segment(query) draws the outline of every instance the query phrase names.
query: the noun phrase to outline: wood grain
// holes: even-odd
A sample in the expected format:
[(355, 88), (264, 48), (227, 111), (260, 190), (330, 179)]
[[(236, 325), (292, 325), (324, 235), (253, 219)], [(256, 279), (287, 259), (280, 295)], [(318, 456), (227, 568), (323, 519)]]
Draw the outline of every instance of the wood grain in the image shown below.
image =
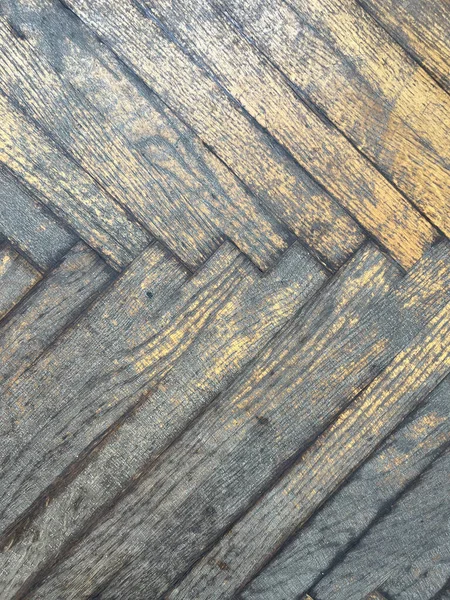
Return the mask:
[(72, 2), (65, 3), (95, 30), (102, 38), (142, 79), (152, 89), (192, 127), (200, 137), (264, 202), (278, 216), (298, 235), (332, 264), (336, 264), (335, 249), (339, 248), (339, 257), (345, 250), (347, 258), (362, 241), (361, 233), (355, 223), (324, 190), (320, 187), (263, 131), (252, 122), (218, 84), (169, 39), (151, 19), (146, 18), (132, 2), (111, 7), (108, 3), (100, 0), (95, 2)]
[(2, 360), (0, 367), (0, 390), (4, 393), (6, 387), (19, 377), (76, 317), (87, 307), (93, 296), (100, 291), (111, 281), (112, 275), (111, 271), (100, 257), (83, 243), (79, 242), (68, 253), (61, 264), (45, 278), (21, 304), (4, 324), (0, 325), (0, 344)]
[[(287, 2), (229, 1), (218, 0), (214, 5), (223, 17), (234, 23), (237, 30), (253, 43), (287, 76), (303, 99), (332, 121), (365, 156), (443, 231), (450, 233), (448, 196), (450, 187), (449, 172), (449, 97), (392, 39), (354, 0), (329, 0), (323, 1), (291, 0)], [(386, 14), (393, 14), (406, 2), (383, 3)], [(440, 3), (424, 2), (427, 7)], [(390, 13), (388, 6), (397, 7)], [(420, 13), (434, 10), (425, 8)], [(421, 3), (407, 2), (410, 6)]]
[(0, 232), (16, 247), (39, 269), (44, 272), (50, 268), (62, 258), (77, 241), (76, 236), (65, 229), (62, 223), (58, 222), (50, 212), (45, 210), (44, 206), (31, 197), (21, 185), (6, 171), (0, 169)]
[(216, 3), (202, 0), (186, 0), (181, 7), (167, 0), (147, 0), (143, 3), (148, 18), (156, 20), (194, 56), (201, 60), (234, 98), (291, 153), (294, 158), (344, 206), (405, 268), (409, 268), (421, 255), (433, 236), (432, 229), (411, 206), (355, 148), (352, 144), (329, 123), (325, 122), (302, 102), (279, 71), (228, 23), (221, 18), (214, 9)]
[(26, 294), (41, 278), (41, 274), (13, 249), (7, 243), (3, 242), (0, 246), (0, 287), (1, 291), (0, 300), (0, 319), (3, 319), (7, 314)]
[[(24, 579), (26, 574), (32, 576), (75, 538), (124, 490), (131, 480), (139, 475), (205, 406), (230, 384), (231, 380), (323, 281), (325, 276), (300, 247), (292, 247), (276, 269), (262, 279), (250, 271), (240, 281), (235, 279), (233, 292), (217, 307), (217, 311), (196, 335), (196, 339), (187, 353), (178, 359), (160, 384), (155, 383), (149, 396), (139, 407), (108, 439), (108, 444), (101, 448), (82, 472), (53, 501), (48, 495), (46, 512), (29, 526), (23, 538), (18, 539), (0, 562), (5, 582), (14, 590)], [(221, 258), (223, 263), (229, 251), (236, 259), (236, 252), (228, 248)], [(198, 293), (200, 283), (193, 280), (190, 287)], [(175, 310), (171, 310), (164, 318), (170, 323)], [(205, 302), (200, 300), (197, 312), (201, 315)], [(219, 279), (216, 284), (229, 287), (229, 283)], [(150, 379), (150, 355), (146, 371)], [(25, 552), (27, 565), (21, 564)], [(195, 308), (191, 302), (189, 311)], [(210, 268), (217, 268), (220, 262)], [(56, 533), (54, 523), (58, 523)]]
[[(312, 591), (318, 600), (332, 599), (341, 600), (345, 599), (354, 600), (359, 599), (368, 588), (381, 585), (388, 596), (390, 591), (395, 593), (394, 598), (406, 599), (416, 596), (428, 600), (434, 597), (446, 583), (450, 561), (449, 542), (450, 534), (448, 524), (450, 514), (448, 505), (450, 453), (448, 450), (444, 455), (437, 459), (421, 478), (392, 508), (388, 514), (371, 528), (367, 536), (363, 537), (355, 547), (351, 549), (343, 559)], [(399, 553), (397, 540), (400, 530), (406, 539), (404, 549)]]
[[(96, 36), (59, 2), (43, 1), (12, 1), (1, 4), (8, 20), (32, 45), (35, 52), (44, 57), (62, 80), (61, 85), (69, 84), (76, 89), (77, 97), (74, 101), (93, 106), (114, 131), (119, 132), (127, 146), (142, 154), (153, 167), (153, 176), (167, 196), (158, 196), (164, 207), (159, 209), (154, 197), (148, 209), (165, 219), (164, 230), (159, 235), (190, 264), (195, 264), (195, 254), (212, 250), (204, 240), (205, 236), (217, 236), (218, 230), (227, 236), (263, 270), (271, 265), (291, 240), (287, 228), (268, 212), (216, 156), (205, 147), (194, 133), (153, 93), (149, 93)], [(182, 241), (174, 227), (192, 231), (188, 247), (181, 246)], [(194, 235), (199, 226), (203, 235), (197, 240)], [(154, 218), (147, 213), (147, 223), (150, 228)], [(194, 248), (193, 256), (187, 255), (192, 244)], [(56, 96), (57, 88), (51, 91)]]
[(385, 1), (373, 0), (358, 0), (359, 4), (373, 16), (411, 56), (433, 75), (443, 88), (450, 92), (450, 8), (446, 0), (436, 0), (432, 2), (420, 2), (416, 0)]
[[(302, 320), (301, 315), (282, 331), (244, 376), (214, 403), (160, 458), (132, 495), (121, 499), (69, 558), (56, 568), (43, 589), (46, 597), (58, 597), (69, 589), (79, 595), (90, 595), (100, 588), (105, 599), (125, 593), (141, 597), (158, 597), (166, 592), (174, 582), (224, 530), (258, 497), (287, 461), (322, 430), (338, 413), (425, 325), (447, 301), (448, 248), (441, 244), (389, 294), (399, 276), (392, 263), (370, 247), (348, 265), (321, 295)], [(99, 558), (93, 567), (89, 559), (94, 555)]]
[[(149, 237), (137, 224), (131, 221), (123, 210), (96, 183), (93, 179), (41, 132), (33, 122), (29, 120), (1, 94), (0, 97), (0, 117), (2, 124), (0, 131), (0, 160), (37, 195), (39, 199), (60, 217), (68, 222), (81, 238), (95, 249), (115, 268), (120, 269), (127, 265), (149, 243)], [(5, 30), (5, 23), (0, 21), (0, 26)]]
[[(168, 597), (173, 599), (186, 597), (205, 598), (230, 598), (264, 563), (268, 554), (281, 545), (295, 529), (303, 524), (308, 518), (373, 451), (377, 446), (426, 396), (450, 370), (450, 325), (448, 321), (450, 303), (447, 303), (407, 347), (398, 354), (384, 371), (373, 381), (300, 458), (294, 467), (226, 534), (215, 548), (202, 557), (185, 579)], [(372, 565), (373, 553), (366, 553), (366, 564), (364, 569), (359, 568), (334, 579), (337, 588), (323, 592), (322, 582), (310, 591), (315, 599), (360, 598), (375, 587)], [(353, 585), (345, 583), (354, 577), (357, 571), (364, 585), (353, 595), (347, 591)]]
[[(290, 542), (262, 571), (247, 587), (240, 596), (243, 600), (271, 600), (278, 592), (286, 600), (296, 600), (302, 590), (308, 590), (330, 570), (335, 562), (359, 539), (421, 474), (436, 457), (442, 446), (450, 441), (450, 425), (448, 413), (448, 399), (450, 392), (450, 377), (446, 379), (432, 392), (423, 405), (390, 436), (384, 443), (335, 495), (305, 524)], [(375, 594), (373, 600), (379, 599)]]

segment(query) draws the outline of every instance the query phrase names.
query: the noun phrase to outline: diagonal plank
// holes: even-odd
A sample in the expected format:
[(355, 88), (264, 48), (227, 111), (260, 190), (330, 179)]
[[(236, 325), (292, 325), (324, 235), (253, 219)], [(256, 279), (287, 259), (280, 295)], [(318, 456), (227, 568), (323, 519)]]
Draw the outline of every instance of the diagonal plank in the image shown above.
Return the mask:
[[(172, 399), (168, 393), (165, 406), (159, 407), (155, 416), (153, 404), (148, 419), (152, 442), (162, 435), (161, 445), (167, 444), (166, 434), (171, 430), (158, 433), (166, 417), (175, 431), (199, 410), (206, 400), (201, 393), (202, 387), (215, 394), (215, 381), (239, 370), (293, 313), (303, 298), (323, 281), (323, 271), (301, 250), (286, 281), (275, 272), (254, 289), (259, 277), (251, 263), (230, 244), (225, 244), (198, 274), (176, 293), (169, 295), (180, 283), (180, 274), (177, 283), (172, 272), (174, 267), (157, 247), (137, 262), (130, 274), (121, 279), (105, 297), (55, 348), (19, 379), (6, 396), (4, 413), (16, 433), (5, 435), (3, 440), (4, 474), (8, 471), (8, 484), (3, 486), (4, 505), (3, 528), (22, 512), (48, 484), (121, 415), (160, 382), (165, 382), (178, 364), (172, 384), (178, 383)], [(137, 278), (151, 256), (163, 273), (152, 274), (162, 297), (155, 303), (153, 286), (149, 284), (150, 302)], [(191, 402), (176, 408), (184, 389), (189, 389), (189, 374), (194, 374)], [(130, 291), (137, 288), (137, 306), (128, 306)], [(19, 400), (24, 409), (19, 416), (15, 405)], [(203, 374), (196, 391), (197, 371)], [(16, 469), (11, 468), (13, 455), (18, 460)], [(16, 443), (19, 430), (21, 445)], [(36, 431), (41, 441), (36, 445)], [(145, 423), (142, 411), (138, 417)]]
[(450, 92), (450, 8), (446, 0), (435, 0), (428, 2), (421, 2), (417, 0), (382, 0), (357, 0), (357, 2), (377, 20), (393, 37), (404, 48), (422, 65), (429, 71), (446, 90)]
[[(95, 249), (116, 269), (120, 269), (127, 265), (149, 243), (149, 237), (136, 223), (132, 222), (124, 211), (98, 186), (94, 180), (42, 133), (40, 129), (0, 94), (0, 117), (2, 124), (0, 131), (0, 162), (4, 164), (36, 194), (40, 200), (71, 226), (79, 235), (85, 241)], [(4, 31), (4, 23), (0, 20), (0, 26)]]
[(227, 22), (214, 11), (215, 1), (187, 0), (181, 5), (167, 0), (146, 0), (142, 3), (149, 19), (158, 20), (164, 29), (179, 40), (196, 61), (200, 59), (235, 99), (294, 156), (296, 160), (322, 184), (402, 265), (408, 268), (421, 256), (432, 235), (431, 227), (338, 130), (318, 116), (303, 103), (279, 71)]
[[(77, 96), (72, 95), (70, 99), (78, 105), (93, 106), (122, 136), (125, 143), (139, 152), (154, 166), (152, 171), (165, 191), (167, 198), (160, 197), (166, 206), (162, 212), (153, 199), (148, 209), (170, 216), (162, 236), (169, 237), (174, 251), (183, 242), (174, 227), (190, 230), (191, 224), (205, 220), (206, 226), (199, 241), (191, 236), (190, 244), (201, 249), (204, 237), (208, 235), (208, 223), (212, 224), (211, 232), (219, 230), (227, 236), (262, 269), (270, 266), (289, 241), (289, 234), (281, 223), (269, 213), (213, 153), (208, 150), (191, 130), (153, 94), (148, 92), (106, 46), (95, 37), (94, 33), (60, 3), (47, 0), (13, 0), (2, 3), (3, 12), (16, 31), (20, 32), (57, 73), (65, 86), (69, 85), (76, 89)], [(346, 258), (336, 246), (336, 263)], [(49, 91), (54, 98), (58, 93), (55, 87)], [(70, 149), (71, 142), (64, 139), (65, 145)], [(184, 255), (189, 249), (180, 250)]]
[[(199, 600), (213, 597), (217, 599), (232, 598), (254, 572), (261, 567), (269, 553), (281, 545), (295, 529), (303, 524), (314, 512), (373, 451), (377, 446), (418, 404), (450, 370), (450, 301), (414, 339), (371, 384), (336, 420), (302, 456), (292, 469), (229, 531), (215, 547), (202, 558), (179, 586), (170, 594), (169, 599), (193, 597)], [(358, 570), (364, 583), (365, 594), (359, 589), (356, 595), (336, 594), (334, 589), (324, 594), (315, 592), (321, 585), (311, 591), (314, 598), (359, 599), (375, 587), (374, 578), (369, 574), (373, 553), (365, 553), (367, 563), (365, 568)], [(356, 571), (352, 571), (336, 579), (340, 582), (347, 581)]]
[(0, 245), (0, 287), (1, 291), (0, 298), (0, 319), (3, 319), (8, 313), (37, 282), (41, 279), (42, 275), (20, 255), (5, 242)]
[(28, 41), (18, 38), (4, 20), (0, 38), (0, 85), (11, 102), (19, 105), (23, 112), (33, 118), (47, 134), (78, 162), (85, 171), (123, 207), (127, 208), (140, 222), (149, 227), (173, 249), (184, 261), (192, 266), (197, 266), (210, 255), (221, 241), (219, 232), (202, 218), (202, 214), (193, 207), (189, 228), (167, 208), (170, 202), (176, 206), (175, 214), (180, 213), (185, 205), (180, 203), (179, 194), (172, 186), (171, 195), (166, 195), (167, 182), (161, 180), (154, 165), (128, 146), (119, 131), (95, 109), (80, 99), (74, 89), (66, 84)]
[[(303, 311), (277, 336), (255, 362), (227, 392), (221, 395), (159, 459), (132, 494), (122, 498), (67, 559), (56, 568), (45, 586), (46, 598), (59, 597), (69, 589), (76, 595), (93, 594), (100, 589), (105, 599), (126, 593), (140, 597), (160, 597), (272, 482), (290, 459), (336, 417), (354, 395), (361, 391), (428, 322), (448, 301), (449, 247), (440, 243), (395, 287), (398, 273), (388, 259), (369, 246), (342, 270), (303, 316)], [(90, 559), (94, 554), (97, 558), (95, 567)]]
[(48, 274), (11, 316), (0, 328), (1, 363), (0, 368), (0, 389), (3, 394), (6, 386), (19, 377), (56, 338), (86, 307), (95, 295), (111, 281), (112, 272), (100, 257), (80, 241), (68, 253), (61, 264)]
[[(345, 253), (348, 257), (361, 243), (361, 232), (349, 215), (286, 154), (267, 133), (254, 123), (213, 79), (206, 74), (202, 68), (190, 60), (180, 48), (170, 40), (152, 20), (144, 17), (135, 4), (129, 1), (111, 6), (109, 2), (70, 2), (66, 4), (88, 23), (129, 67), (195, 130), (199, 136), (270, 209), (298, 235), (332, 264), (336, 264), (334, 249), (340, 247), (339, 254)], [(423, 246), (432, 235), (432, 231), (422, 231), (420, 222), (418, 232), (413, 238), (421, 237)]]
[[(89, 527), (127, 486), (132, 479), (136, 478), (210, 401), (229, 385), (230, 381), (305, 300), (324, 281), (324, 275), (301, 248), (293, 246), (286, 254), (276, 268), (263, 278), (251, 276), (235, 282), (233, 292), (209, 319), (189, 351), (176, 362), (170, 371), (132, 415), (111, 433), (106, 444), (93, 455), (83, 471), (51, 500), (46, 502), (45, 512), (37, 517), (17, 539), (9, 542), (11, 547), (4, 552), (0, 565), (5, 586), (10, 590), (17, 590), (27, 578), (39, 577), (39, 571), (68, 547), (73, 539)], [(206, 308), (203, 302), (199, 306), (199, 315)], [(194, 278), (192, 285), (199, 290)], [(195, 310), (191, 303), (189, 310)]]
[(62, 258), (76, 242), (76, 236), (66, 230), (53, 216), (50, 212), (45, 210), (43, 206), (32, 198), (7, 171), (0, 170), (0, 232), (16, 247), (22, 252), (42, 271), (46, 271)]
[[(10, 499), (11, 503), (2, 503), (2, 529), (25, 510), (43, 488), (55, 478), (64, 467), (63, 456), (82, 450), (102, 432), (115, 417), (126, 411), (126, 397), (131, 405), (137, 400), (128, 397), (136, 376), (126, 370), (134, 347), (138, 350), (143, 337), (153, 325), (152, 316), (160, 309), (164, 300), (186, 280), (187, 274), (177, 261), (169, 257), (159, 246), (151, 245), (113, 284), (106, 295), (98, 300), (76, 325), (59, 338), (56, 344), (16, 381), (5, 396), (2, 411), (4, 426), (1, 439), (2, 466), (9, 471), (10, 485), (3, 479), (1, 491), (3, 499)], [(13, 455), (18, 461), (18, 469), (13, 469)], [(30, 466), (30, 477), (25, 474)], [(88, 437), (89, 425), (92, 436)], [(49, 429), (48, 438), (44, 434)]]
[(370, 589), (381, 585), (387, 595), (399, 600), (415, 597), (425, 600), (431, 600), (445, 584), (449, 574), (450, 556), (450, 533), (448, 525), (450, 514), (448, 499), (450, 488), (449, 476), (450, 468), (450, 453), (448, 449), (423, 475), (416, 485), (393, 506), (391, 511), (368, 532), (348, 553), (338, 565), (319, 582), (312, 592), (318, 600), (358, 600)]
[(395, 431), (376, 452), (328, 502), (325, 506), (306, 523), (289, 543), (246, 588), (239, 597), (243, 600), (271, 600), (277, 593), (283, 595), (284, 600), (297, 600), (299, 593), (310, 589), (332, 566), (372, 525), (420, 475), (435, 458), (440, 448), (450, 441), (450, 418), (448, 412), (448, 399), (450, 392), (450, 377), (447, 377), (426, 400), (425, 404)]
[[(450, 99), (355, 2), (334, 0), (318, 1), (297, 0), (261, 3), (257, 0), (247, 2), (218, 0), (214, 5), (222, 16), (235, 24), (236, 29), (260, 49), (291, 81), (302, 98), (316, 106), (392, 181), (443, 231), (450, 235), (450, 226), (448, 197), (450, 186), (449, 169)], [(397, 7), (403, 2), (389, 2)]]

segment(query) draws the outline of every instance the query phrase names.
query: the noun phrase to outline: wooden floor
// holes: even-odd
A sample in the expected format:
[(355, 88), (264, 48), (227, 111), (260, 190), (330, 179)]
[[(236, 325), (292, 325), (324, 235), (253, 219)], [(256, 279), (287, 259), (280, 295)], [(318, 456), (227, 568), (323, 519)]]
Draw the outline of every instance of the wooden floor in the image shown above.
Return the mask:
[(450, 592), (450, 0), (0, 0), (0, 470), (0, 599), (83, 600), (449, 600)]

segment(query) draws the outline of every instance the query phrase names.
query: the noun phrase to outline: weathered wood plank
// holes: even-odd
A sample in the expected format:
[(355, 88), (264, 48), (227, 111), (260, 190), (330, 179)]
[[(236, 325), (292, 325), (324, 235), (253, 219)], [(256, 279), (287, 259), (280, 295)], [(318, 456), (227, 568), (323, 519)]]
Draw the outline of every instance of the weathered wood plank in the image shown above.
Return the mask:
[(45, 210), (43, 206), (32, 198), (12, 176), (6, 170), (0, 170), (0, 230), (3, 235), (22, 252), (38, 267), (43, 271), (47, 270), (62, 258), (77, 241), (76, 236), (65, 229), (62, 224), (57, 221), (50, 212)]
[[(271, 215), (226, 167), (174, 113), (129, 72), (110, 50), (95, 37), (94, 33), (60, 3), (47, 0), (8, 0), (2, 3), (3, 12), (13, 27), (29, 40), (35, 50), (48, 61), (63, 81), (76, 89), (78, 101), (95, 107), (120, 133), (128, 145), (144, 155), (154, 166), (153, 174), (169, 197), (161, 200), (168, 206), (165, 210), (179, 226), (189, 230), (191, 222), (204, 221), (213, 225), (213, 231), (220, 230), (226, 235), (261, 268), (265, 269), (273, 263), (289, 241), (288, 229)], [(175, 226), (169, 222), (163, 234), (172, 236), (172, 248), (176, 250), (178, 232), (171, 230)], [(201, 244), (195, 239), (192, 243)]]
[(395, 591), (395, 599), (404, 600), (414, 598), (431, 599), (438, 593), (448, 578), (450, 561), (450, 533), (448, 525), (450, 514), (449, 499), (450, 485), (449, 477), (450, 469), (450, 453), (448, 449), (423, 475), (416, 485), (395, 503), (390, 512), (370, 529), (368, 533), (347, 554), (342, 561), (315, 586), (311, 593), (319, 600), (358, 600), (370, 589), (381, 585), (388, 596)]
[[(113, 283), (105, 297), (100, 298), (82, 318), (46, 353), (10, 387), (4, 397), (1, 409), (4, 425), (1, 441), (2, 467), (9, 471), (10, 483), (3, 479), (1, 489), (2, 502), (1, 529), (22, 513), (36, 497), (70, 461), (76, 446), (80, 452), (116, 418), (125, 411), (127, 406), (134, 403), (146, 381), (144, 375), (139, 382), (128, 367), (132, 356), (138, 354), (149, 330), (153, 331), (154, 316), (161, 308), (163, 301), (185, 281), (187, 274), (177, 261), (169, 256), (157, 245), (152, 245)], [(15, 470), (13, 456), (24, 458), (22, 466)], [(31, 471), (24, 477), (28, 464)], [(175, 320), (172, 325), (176, 329), (179, 323)], [(177, 343), (174, 335), (172, 346)], [(136, 393), (130, 398), (130, 390)], [(65, 426), (59, 419), (66, 420)]]
[(432, 228), (412, 207), (335, 127), (318, 116), (303, 103), (279, 71), (227, 22), (216, 13), (214, 1), (186, 0), (182, 5), (166, 0), (146, 0), (144, 4), (147, 18), (160, 21), (162, 27), (176, 37), (196, 60), (201, 60), (234, 98), (294, 156), (296, 160), (322, 184), (404, 267), (408, 268), (420, 257), (432, 237)]
[(370, 527), (405, 488), (411, 484), (436, 456), (436, 452), (450, 440), (450, 418), (448, 412), (448, 401), (450, 393), (450, 377), (447, 377), (431, 394), (424, 405), (397, 431), (392, 434), (375, 454), (355, 473), (346, 485), (304, 526), (294, 538), (247, 587), (239, 597), (243, 600), (271, 600), (278, 592), (286, 600), (296, 600), (301, 592), (309, 589), (355, 541)]
[(30, 121), (1, 94), (0, 99), (0, 162), (4, 164), (36, 194), (40, 200), (64, 220), (91, 246), (95, 249), (116, 269), (120, 269), (127, 265), (149, 243), (149, 237), (136, 223), (131, 221), (121, 207), (100, 188), (93, 179), (65, 154)]
[[(201, 600), (213, 597), (218, 600), (232, 597), (265, 562), (270, 553), (277, 549), (296, 529), (303, 524), (340, 485), (373, 451), (377, 446), (426, 396), (450, 370), (450, 301), (445, 306), (416, 337), (371, 384), (336, 420), (300, 458), (293, 468), (223, 537), (217, 545), (200, 560), (177, 588), (169, 595), (170, 599), (191, 597)], [(367, 553), (364, 560), (366, 569), (357, 569), (364, 586), (355, 594), (335, 593), (335, 589), (322, 593), (321, 582), (311, 590), (312, 597), (321, 600), (343, 598), (361, 599), (379, 583), (369, 573), (373, 558), (372, 553)], [(337, 587), (352, 588), (344, 582), (354, 577), (356, 571), (347, 571), (346, 578), (334, 578)], [(382, 553), (386, 546), (377, 546)]]
[(165, 102), (177, 112), (217, 154), (263, 201), (280, 218), (298, 235), (332, 264), (342, 261), (343, 252), (348, 257), (361, 243), (361, 233), (347, 213), (290, 158), (269, 135), (256, 126), (218, 84), (197, 64), (190, 59), (151, 19), (147, 19), (137, 7), (137, 3), (113, 4), (101, 0), (94, 2), (65, 2), (69, 7), (92, 27), (123, 61), (131, 67), (151, 89), (157, 92)]
[[(183, 428), (222, 390), (226, 389), (231, 380), (323, 281), (325, 275), (300, 247), (292, 246), (274, 270), (262, 278), (249, 275), (235, 282), (233, 293), (222, 302), (187, 353), (178, 360), (161, 384), (154, 387), (145, 402), (108, 438), (108, 443), (92, 456), (90, 462), (67, 487), (54, 498), (48, 495), (45, 511), (32, 522), (0, 559), (0, 570), (8, 590), (17, 590), (27, 579), (38, 576), (41, 567), (51, 561), (83, 530), (91, 527), (92, 520), (103, 510), (150, 461), (155, 459)], [(199, 305), (199, 311), (207, 309), (204, 302)]]
[[(375, 374), (367, 354), (355, 368), (355, 377), (347, 372), (346, 383), (336, 381), (344, 378), (343, 373), (332, 375), (335, 370), (329, 360), (333, 345), (339, 346), (339, 353), (351, 363), (356, 352), (348, 352), (350, 344), (342, 345), (348, 321), (356, 325), (359, 313), (385, 295), (399, 277), (393, 264), (370, 245), (341, 271), (303, 318), (297, 318), (292, 325), (284, 329), (237, 384), (220, 397), (192, 427), (160, 457), (156, 466), (132, 495), (118, 503), (108, 519), (114, 524), (107, 558), (96, 560), (96, 582), (92, 584), (87, 570), (83, 583), (68, 563), (62, 564), (57, 573), (69, 573), (70, 584), (63, 575), (52, 579), (56, 596), (71, 585), (77, 594), (93, 593), (95, 585), (101, 587), (123, 567), (124, 547), (118, 541), (122, 530), (123, 509), (129, 518), (127, 563), (134, 564), (133, 586), (128, 593), (158, 598), (217, 535), (263, 488), (285, 460), (329, 418), (345, 396)], [(101, 548), (107, 539), (104, 522), (96, 530), (96, 542), (88, 536), (74, 554), (84, 570), (84, 553), (89, 547), (97, 558), (103, 555)], [(145, 556), (152, 564), (151, 572), (144, 576), (140, 553), (145, 547)], [(366, 334), (374, 347), (386, 344), (376, 335)], [(327, 382), (334, 394), (334, 399), (319, 400), (327, 395)], [(308, 390), (308, 404), (296, 401), (304, 395), (301, 389)], [(122, 583), (108, 591), (120, 595)], [(277, 361), (282, 361), (284, 366), (277, 366)]]
[(20, 255), (5, 242), (0, 247), (0, 319), (2, 319), (43, 276)]
[[(227, 18), (254, 44), (279, 67), (292, 82), (302, 98), (316, 106), (368, 157), (443, 231), (450, 235), (449, 191), (450, 187), (449, 171), (450, 101), (447, 94), (395, 43), (354, 0), (290, 0), (286, 2), (219, 0), (214, 5), (223, 18)], [(387, 15), (389, 6), (407, 4), (402, 1), (385, 3)]]
[(370, 246), (343, 269), (302, 318), (302, 313), (276, 337), (239, 381), (217, 399), (159, 459), (131, 494), (120, 500), (65, 561), (56, 568), (36, 597), (57, 598), (69, 590), (76, 595), (93, 594), (99, 589), (105, 599), (127, 594), (137, 598), (160, 597), (273, 481), (283, 466), (325, 428), (357, 393), (365, 387), (449, 300), (450, 264), (450, 246), (440, 243), (392, 290), (398, 275), (391, 262)]
[(435, 0), (428, 2), (422, 2), (418, 0), (401, 0), (397, 1), (389, 0), (356, 0), (366, 10), (422, 65), (429, 71), (446, 90), (450, 92), (450, 8), (447, 0)]
[[(162, 239), (190, 266), (197, 266), (211, 254), (221, 241), (219, 231), (206, 222), (198, 210), (193, 210), (188, 228), (181, 218), (175, 218), (175, 214), (181, 214), (186, 205), (179, 202), (180, 194), (172, 184), (170, 196), (166, 191), (167, 183), (161, 180), (155, 166), (126, 144), (121, 133), (100, 113), (88, 104), (83, 103), (73, 88), (65, 83), (28, 41), (18, 37), (4, 20), (0, 38), (0, 84), (5, 94), (38, 123), (42, 129), (67, 151), (111, 196)], [(175, 210), (171, 210), (168, 206), (174, 206)]]
[(112, 280), (112, 271), (98, 255), (83, 243), (80, 242), (69, 251), (61, 264), (53, 271), (33, 290), (33, 294), (26, 299), (7, 321), (0, 326), (0, 390), (4, 393), (6, 386), (19, 377), (56, 338), (84, 309), (95, 295)]

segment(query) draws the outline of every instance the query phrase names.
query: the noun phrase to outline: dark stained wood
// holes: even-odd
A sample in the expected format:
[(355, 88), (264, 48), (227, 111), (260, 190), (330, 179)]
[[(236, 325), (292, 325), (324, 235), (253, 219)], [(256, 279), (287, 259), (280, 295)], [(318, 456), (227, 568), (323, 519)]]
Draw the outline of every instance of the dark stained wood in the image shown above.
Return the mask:
[[(232, 378), (285, 322), (324, 279), (324, 275), (300, 247), (291, 248), (276, 269), (262, 279), (250, 271), (233, 248), (229, 247), (209, 266), (210, 276), (219, 280), (212, 285), (218, 288), (232, 285), (233, 292), (226, 296), (201, 328), (196, 331), (196, 338), (190, 349), (178, 359), (160, 384), (155, 384), (148, 398), (133, 415), (112, 434), (108, 442), (65, 490), (47, 505), (45, 513), (29, 526), (25, 535), (12, 545), (0, 563), (4, 578), (12, 589), (24, 582), (26, 572), (31, 577), (45, 561), (51, 560), (57, 549), (66, 546), (71, 537), (76, 535), (122, 491), (132, 477), (136, 477), (149, 461), (154, 460), (198, 412), (231, 382)], [(217, 277), (217, 269), (222, 269), (230, 278), (229, 263), (231, 259), (238, 260), (242, 274), (227, 281)], [(198, 293), (205, 281), (198, 275), (189, 286), (194, 293)], [(158, 365), (153, 365), (148, 355), (147, 379)], [(27, 556), (27, 564), (17, 569), (24, 551)], [(171, 310), (163, 319), (170, 324), (175, 310)], [(189, 311), (194, 311), (195, 305), (191, 302), (187, 305)], [(188, 297), (188, 289), (179, 291)], [(198, 307), (203, 304), (199, 298)], [(59, 524), (55, 532), (55, 523)]]
[[(125, 593), (139, 597), (160, 597), (200, 555), (251, 503), (278, 474), (283, 465), (333, 420), (355, 394), (362, 390), (425, 326), (448, 303), (449, 247), (441, 243), (394, 288), (399, 275), (391, 262), (369, 246), (344, 268), (302, 318), (301, 314), (281, 332), (243, 377), (215, 402), (160, 458), (132, 495), (121, 499), (70, 557), (52, 572), (40, 597), (56, 598), (70, 589), (83, 596), (101, 589), (105, 599)], [(94, 566), (90, 559), (98, 556)], [(307, 393), (308, 403), (302, 401)]]
[(0, 231), (9, 241), (29, 258), (42, 272), (47, 270), (62, 258), (77, 241), (76, 236), (69, 232), (39, 203), (29, 196), (19, 183), (6, 171), (0, 169)]
[(61, 264), (42, 281), (14, 312), (7, 321), (0, 325), (0, 344), (2, 359), (0, 366), (0, 388), (2, 392), (29, 367), (42, 352), (86, 307), (94, 296), (111, 281), (112, 275), (111, 271), (100, 257), (81, 241), (69, 251)]
[(0, 319), (3, 319), (7, 314), (22, 298), (41, 278), (41, 274), (10, 246), (4, 241), (0, 246)]
[[(261, 205), (215, 155), (207, 149), (186, 125), (153, 94), (149, 93), (143, 85), (136, 85), (136, 80), (97, 37), (59, 2), (41, 1), (25, 2), (13, 0), (2, 4), (9, 22), (33, 44), (33, 49), (45, 58), (62, 79), (61, 85), (69, 83), (76, 89), (77, 97), (72, 99), (75, 103), (94, 106), (103, 120), (120, 133), (127, 145), (142, 153), (152, 166), (153, 187), (159, 183), (160, 188), (166, 191), (166, 197), (159, 194), (160, 209), (154, 197), (147, 207), (146, 224), (152, 228), (189, 264), (195, 265), (197, 256), (212, 253), (220, 230), (227, 236), (262, 269), (268, 268), (286, 246), (290, 236), (287, 229)], [(336, 263), (341, 262), (347, 257), (337, 248)], [(58, 89), (51, 89), (55, 97)], [(65, 139), (66, 146), (72, 142)], [(180, 237), (180, 229), (185, 230)]]
[(240, 596), (241, 600), (271, 600), (278, 592), (286, 600), (296, 600), (303, 589), (307, 590), (328, 571), (336, 560), (345, 553), (396, 499), (399, 495), (419, 477), (422, 472), (435, 458), (442, 446), (450, 441), (450, 423), (448, 409), (450, 389), (450, 377), (447, 377), (426, 400), (424, 405), (418, 410), (395, 432), (390, 436), (380, 448), (300, 531), (294, 538), (250, 584)]

